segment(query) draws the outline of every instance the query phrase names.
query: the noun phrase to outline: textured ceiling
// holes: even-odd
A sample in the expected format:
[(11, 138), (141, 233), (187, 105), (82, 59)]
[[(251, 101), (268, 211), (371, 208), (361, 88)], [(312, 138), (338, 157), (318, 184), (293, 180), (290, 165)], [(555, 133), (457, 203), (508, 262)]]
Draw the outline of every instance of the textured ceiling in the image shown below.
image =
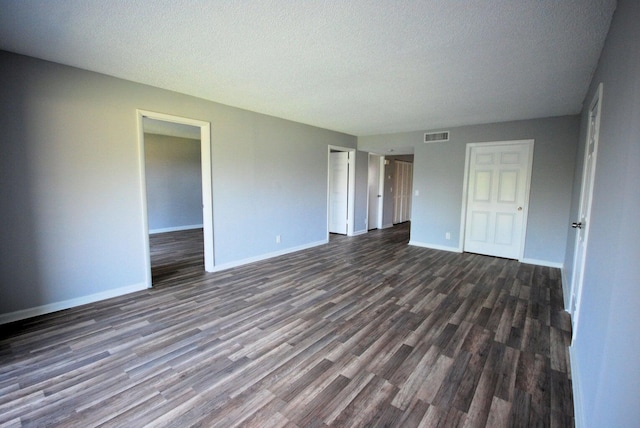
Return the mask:
[(192, 95), (233, 106), (360, 136), (570, 114), (578, 113), (600, 53), (615, 6), (615, 0), (435, 0), (415, 1), (393, 0), (311, 0), (217, 1), (69, 0), (47, 1), (1, 0), (0, 5), (0, 49), (41, 58)]

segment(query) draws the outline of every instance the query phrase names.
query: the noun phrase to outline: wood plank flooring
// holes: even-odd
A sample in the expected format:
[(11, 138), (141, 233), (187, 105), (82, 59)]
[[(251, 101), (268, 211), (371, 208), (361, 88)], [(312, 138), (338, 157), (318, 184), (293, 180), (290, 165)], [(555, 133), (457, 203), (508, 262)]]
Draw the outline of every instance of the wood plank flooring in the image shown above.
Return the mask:
[(0, 338), (0, 426), (61, 426), (70, 427), (123, 426), (279, 427), (366, 426), (429, 427), (574, 426), (568, 350), (571, 320), (563, 309), (559, 270), (479, 255), (452, 253), (408, 246), (408, 224), (355, 237), (334, 236), (327, 245), (213, 274), (203, 273), (201, 255), (180, 243), (180, 233), (157, 236), (160, 246), (153, 248), (156, 286), (152, 289), (4, 326)]

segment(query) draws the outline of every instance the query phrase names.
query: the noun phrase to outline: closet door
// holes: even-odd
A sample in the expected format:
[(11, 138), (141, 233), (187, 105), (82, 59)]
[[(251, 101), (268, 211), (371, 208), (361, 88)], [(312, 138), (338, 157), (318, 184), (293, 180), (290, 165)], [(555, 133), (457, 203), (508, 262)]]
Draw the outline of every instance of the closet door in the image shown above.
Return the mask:
[(395, 160), (394, 163), (395, 170), (394, 191), (394, 224), (405, 222), (410, 220), (411, 204), (413, 164), (409, 162)]
[(401, 223), (402, 213), (402, 173), (403, 175), (402, 163), (399, 161), (394, 161), (394, 172), (395, 170), (394, 179), (393, 191), (394, 199), (394, 205), (393, 224)]
[(413, 178), (413, 163), (406, 163), (405, 185), (403, 189), (404, 193), (403, 208), (403, 221), (411, 221), (412, 190)]
[(331, 152), (330, 156), (329, 195), (329, 233), (347, 234), (348, 226), (348, 203), (349, 197), (348, 193), (349, 187), (349, 152)]

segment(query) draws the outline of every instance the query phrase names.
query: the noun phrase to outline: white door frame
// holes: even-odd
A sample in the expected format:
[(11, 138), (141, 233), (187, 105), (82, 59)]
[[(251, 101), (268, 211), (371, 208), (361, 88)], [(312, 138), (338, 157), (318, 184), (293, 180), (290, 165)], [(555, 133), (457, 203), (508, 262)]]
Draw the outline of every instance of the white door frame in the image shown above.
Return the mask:
[(213, 206), (212, 183), (211, 144), (211, 126), (209, 122), (172, 115), (136, 109), (138, 128), (138, 150), (143, 218), (143, 247), (145, 252), (146, 274), (145, 280), (148, 288), (152, 287), (150, 259), (149, 229), (148, 220), (148, 209), (146, 187), (145, 154), (144, 149), (144, 132), (143, 117), (158, 120), (200, 127), (201, 157), (202, 192), (203, 216), (204, 252), (204, 266), (206, 272), (213, 272), (214, 268)]
[(348, 162), (349, 172), (348, 194), (347, 221), (347, 236), (354, 236), (354, 230), (355, 202), (355, 163), (356, 149), (337, 146), (329, 145), (327, 151), (327, 211), (326, 215), (327, 221), (326, 225), (327, 229), (327, 243), (329, 240), (329, 220), (330, 198), (330, 191), (329, 180), (331, 172), (330, 169), (330, 154), (332, 150), (334, 151), (349, 152), (349, 158)]
[[(600, 83), (589, 106), (589, 121), (586, 139), (584, 145), (585, 151), (584, 156), (578, 216), (577, 222), (581, 223), (583, 219), (587, 220), (581, 226), (583, 230), (583, 251), (579, 255), (580, 241), (580, 230), (576, 235), (574, 246), (573, 268), (569, 304), (569, 310), (572, 320), (572, 344), (576, 339), (578, 330), (585, 265), (590, 227), (592, 198), (597, 160), (603, 88), (604, 84)], [(593, 137), (594, 143), (590, 169), (586, 168), (589, 161), (589, 143)], [(595, 112), (595, 119), (594, 130), (591, 126), (591, 116)], [(575, 270), (578, 264), (580, 269)]]
[(500, 141), (493, 142), (469, 143), (466, 146), (466, 151), (462, 200), (462, 206), (460, 226), (460, 231), (458, 247), (460, 252), (464, 252), (464, 246), (466, 222), (466, 217), (468, 193), (468, 187), (469, 173), (471, 158), (471, 152), (473, 147), (495, 146), (519, 144), (526, 144), (530, 145), (530, 151), (529, 162), (527, 166), (528, 170), (526, 175), (525, 198), (523, 208), (523, 221), (522, 226), (520, 247), (518, 256), (518, 260), (521, 261), (524, 259), (524, 252), (526, 240), (526, 233), (528, 221), (528, 214), (530, 195), (530, 190), (534, 152), (534, 139), (526, 140)]

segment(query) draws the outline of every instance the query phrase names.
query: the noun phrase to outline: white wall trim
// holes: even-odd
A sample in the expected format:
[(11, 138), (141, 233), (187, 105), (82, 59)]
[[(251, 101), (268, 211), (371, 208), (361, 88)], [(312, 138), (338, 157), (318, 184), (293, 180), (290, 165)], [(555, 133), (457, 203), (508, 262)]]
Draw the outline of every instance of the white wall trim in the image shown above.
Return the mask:
[(368, 233), (368, 230), (364, 229), (366, 230), (354, 231), (354, 233), (350, 236), (355, 236), (362, 235)]
[(581, 391), (580, 381), (578, 365), (577, 361), (574, 356), (574, 346), (570, 346), (569, 349), (570, 364), (571, 370), (571, 376), (574, 410), (574, 420), (576, 428), (581, 428), (586, 426), (585, 422), (582, 396)]
[(389, 224), (383, 224), (380, 229), (384, 229), (393, 227), (394, 225), (391, 223), (387, 223)]
[(457, 247), (444, 246), (440, 245), (433, 244), (410, 240), (408, 244), (409, 245), (426, 248), (437, 250), (453, 252), (460, 253), (462, 252), (461, 248)]
[[(462, 248), (458, 247), (445, 246), (410, 240), (408, 244), (409, 245), (433, 249), (438, 250), (454, 252), (461, 253), (463, 252)], [(519, 262), (529, 264), (548, 267), (556, 268), (561, 269), (562, 274), (564, 271), (564, 267), (563, 263), (549, 261), (529, 258), (520, 259)], [(564, 275), (563, 278), (564, 281)]]
[(322, 240), (307, 244), (282, 250), (240, 260), (222, 264), (215, 266), (213, 272), (217, 272), (244, 265), (260, 261), (303, 250), (322, 245), (326, 244), (330, 241), (326, 240)]
[(186, 230), (199, 229), (203, 228), (203, 224), (196, 224), (194, 225), (188, 225), (171, 227), (154, 229), (149, 230), (149, 234), (155, 234), (168, 232), (181, 231)]
[(29, 318), (71, 308), (131, 293), (148, 289), (147, 284), (143, 282), (140, 283), (118, 288), (80, 297), (21, 310), (4, 314), (0, 314), (0, 324), (4, 324)]
[(528, 258), (523, 258), (518, 261), (522, 263), (554, 268), (563, 269), (563, 263), (559, 262), (554, 262), (536, 259)]

